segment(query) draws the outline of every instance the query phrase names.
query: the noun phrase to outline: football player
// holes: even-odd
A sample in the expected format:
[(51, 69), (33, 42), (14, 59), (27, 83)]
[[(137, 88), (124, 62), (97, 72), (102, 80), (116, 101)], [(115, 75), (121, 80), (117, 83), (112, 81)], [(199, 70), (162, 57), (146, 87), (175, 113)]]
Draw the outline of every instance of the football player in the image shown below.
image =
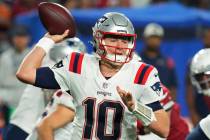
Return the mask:
[[(11, 118), (10, 123), (7, 128), (7, 130), (4, 135), (5, 135), (5, 140), (10, 140), (14, 139), (18, 137), (18, 140), (25, 140), (27, 136), (31, 133), (38, 119), (41, 115), (48, 101), (55, 91), (53, 90), (47, 90), (28, 85), (26, 88), (17, 108)], [(80, 39), (75, 37), (76, 38), (67, 39), (57, 44), (51, 49), (49, 54), (45, 59), (43, 63), (43, 66), (49, 66), (60, 60), (71, 52), (73, 51), (84, 52), (86, 51), (86, 48), (84, 44)]]
[[(136, 120), (139, 119), (155, 133), (162, 137), (167, 137), (169, 130), (169, 119), (166, 112), (163, 109), (159, 101), (159, 95), (163, 93), (161, 88), (157, 70), (153, 67), (142, 62), (131, 61), (135, 45), (136, 35), (132, 24), (126, 16), (120, 13), (111, 12), (106, 14), (98, 20), (93, 28), (93, 43), (96, 50), (97, 56), (73, 52), (68, 56), (51, 68), (47, 67), (40, 67), (40, 64), (51, 47), (56, 43), (62, 40), (68, 35), (69, 30), (67, 30), (61, 35), (54, 35), (46, 34), (36, 45), (36, 46), (24, 60), (21, 65), (17, 73), (17, 77), (23, 82), (44, 88), (56, 89), (60, 88), (64, 91), (71, 91), (69, 92), (73, 97), (75, 102), (76, 114), (74, 120), (74, 128), (72, 134), (74, 140), (85, 139), (92, 139), (111, 140), (122, 139), (131, 140), (136, 139)], [(55, 122), (54, 129), (57, 126), (68, 123), (70, 118), (64, 116)], [(74, 112), (69, 110), (65, 112), (70, 117), (74, 118)], [(50, 140), (51, 136), (50, 132), (45, 131), (45, 136)]]
[[(55, 109), (54, 108), (52, 104), (47, 110), (57, 110), (52, 112), (55, 112), (53, 113), (48, 114), (48, 117), (39, 122), (32, 134), (26, 139), (29, 140), (37, 140), (39, 134), (39, 139), (41, 140), (45, 138), (46, 130), (50, 130), (51, 136), (52, 136), (54, 132), (54, 140), (70, 140), (72, 135), (72, 126), (75, 124), (70, 122), (63, 127), (57, 127), (55, 133), (53, 129), (54, 129), (51, 124), (56, 124), (57, 120), (59, 120), (60, 117), (58, 116), (61, 116), (62, 112), (64, 112), (62, 107), (59, 107)], [(141, 58), (135, 53), (134, 52), (133, 59), (131, 60), (136, 61), (141, 61)], [(70, 99), (69, 102), (74, 102), (70, 100), (72, 99), (66, 96), (66, 101), (69, 101), (67, 100), (68, 98)], [(66, 106), (69, 107), (71, 108), (71, 106)], [(96, 55), (95, 53), (92, 55)], [(36, 130), (38, 130), (38, 134), (37, 132)], [(56, 104), (55, 101), (54, 103)], [(67, 117), (66, 115), (65, 117)], [(46, 137), (48, 137), (47, 135)]]
[[(37, 120), (36, 128), (34, 128), (33, 132), (28, 136), (26, 140), (38, 140), (38, 133), (44, 135), (46, 130), (51, 129), (49, 128), (55, 124), (56, 123), (52, 123), (52, 120), (59, 120), (59, 116), (65, 115), (65, 117), (70, 118), (69, 123), (66, 125), (61, 127), (54, 132), (53, 130), (52, 132), (53, 140), (70, 140), (72, 135), (72, 127), (73, 127), (71, 122), (73, 121), (71, 117), (69, 117), (65, 114), (61, 113), (66, 111), (61, 111), (64, 109), (72, 109), (72, 107), (75, 111), (75, 108), (73, 104), (73, 100), (72, 96), (66, 95), (69, 94), (61, 91), (62, 90), (57, 90), (59, 91), (55, 92), (52, 98), (48, 104), (44, 112), (38, 121)], [(65, 108), (64, 108), (61, 106), (65, 106)], [(37, 131), (38, 129), (38, 132)], [(42, 132), (39, 132), (40, 131)]]
[[(210, 56), (210, 49), (208, 48), (200, 50), (198, 53), (196, 53), (192, 60), (190, 67), (191, 79), (192, 83), (197, 89), (198, 93), (203, 94), (207, 96), (210, 96)], [(199, 123), (193, 130), (187, 138), (187, 140), (209, 140), (210, 138), (210, 115), (208, 115), (208, 116), (201, 120)]]

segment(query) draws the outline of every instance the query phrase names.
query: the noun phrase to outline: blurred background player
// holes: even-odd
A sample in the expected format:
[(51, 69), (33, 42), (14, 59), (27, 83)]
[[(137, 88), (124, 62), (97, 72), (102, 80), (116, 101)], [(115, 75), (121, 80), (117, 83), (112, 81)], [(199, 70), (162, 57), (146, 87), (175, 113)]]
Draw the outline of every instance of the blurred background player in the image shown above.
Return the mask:
[(168, 87), (170, 89), (173, 100), (176, 100), (176, 95), (177, 81), (175, 72), (174, 63), (172, 59), (163, 55), (160, 49), (163, 37), (164, 37), (164, 30), (159, 24), (153, 23), (149, 23), (145, 28), (143, 34), (143, 40), (144, 44), (143, 51), (139, 54), (142, 59), (143, 62), (150, 64), (156, 67), (159, 73), (160, 78), (162, 83)]
[[(29, 85), (28, 85), (24, 91), (23, 95), (16, 110), (12, 116), (10, 122), (10, 123), (5, 133), (5, 140), (10, 140), (14, 139), (18, 137), (18, 140), (25, 140), (25, 139), (29, 133), (30, 134), (35, 126), (36, 122), (43, 112), (46, 105), (50, 98), (53, 94), (55, 90), (48, 90), (39, 88)], [(75, 37), (76, 38), (73, 38), (67, 39), (60, 43), (56, 44), (55, 45), (50, 51), (49, 56), (46, 57), (42, 65), (52, 67), (52, 64), (59, 61), (60, 60), (67, 55), (72, 51), (85, 52), (86, 48), (84, 44), (80, 39)]]
[[(196, 126), (201, 119), (206, 117), (210, 112), (210, 97), (204, 94), (199, 94), (196, 87), (191, 83), (191, 78), (190, 65), (191, 61), (188, 65), (186, 77), (186, 100), (189, 110), (189, 116), (193, 125)], [(203, 33), (202, 40), (202, 47), (205, 48), (210, 48), (210, 28), (206, 28)]]
[(10, 108), (16, 108), (23, 92), (25, 88), (25, 84), (19, 82), (15, 75), (16, 72), (21, 62), (25, 56), (30, 51), (29, 47), (30, 39), (29, 32), (26, 26), (20, 25), (15, 25), (10, 31), (10, 36), (12, 47), (5, 51), (0, 55), (0, 98), (9, 105)]
[(0, 3), (0, 55), (6, 50), (10, 47), (8, 36), (8, 30), (10, 29), (11, 25), (11, 11), (10, 7), (1, 0)]
[[(171, 95), (170, 91), (163, 85), (162, 84), (163, 90), (163, 94), (160, 99), (161, 104), (163, 107), (165, 111), (167, 111), (168, 114), (170, 118), (170, 129), (169, 134), (167, 138), (164, 139), (168, 140), (185, 140), (187, 136), (189, 133), (189, 128), (187, 123), (182, 117), (180, 113), (180, 108), (179, 104), (173, 101)], [(163, 139), (152, 133), (151, 135), (150, 131), (146, 128), (145, 128), (142, 126), (140, 121), (137, 121), (137, 125), (138, 129), (137, 130), (140, 135), (140, 140), (152, 140), (150, 139), (159, 140), (163, 140)]]
[[(65, 109), (61, 106), (65, 106), (67, 110), (69, 109), (73, 111), (75, 111), (75, 106), (74, 108), (73, 100), (72, 96), (69, 95), (69, 93), (61, 92), (63, 91), (60, 90), (56, 91), (45, 109), (45, 110), (42, 115), (42, 117), (39, 117), (39, 121), (38, 119), (35, 127), (31, 134), (25, 139), (28, 140), (42, 140), (40, 136), (39, 135), (43, 133), (47, 133), (48, 130), (49, 132), (49, 128), (52, 134), (53, 132), (53, 140), (71, 140), (71, 138), (73, 139), (72, 133), (73, 129), (72, 120), (68, 120), (68, 124), (60, 126), (60, 128), (54, 129), (56, 128), (52, 127), (56, 125), (55, 121), (60, 119), (59, 115), (60, 116), (65, 115), (63, 116), (68, 117), (67, 114), (63, 113), (62, 115), (62, 110)], [(53, 119), (53, 123), (52, 121)]]
[[(198, 94), (202, 94), (206, 96), (210, 96), (210, 60), (210, 48), (206, 48), (199, 51), (199, 52), (195, 54), (192, 60), (190, 67), (191, 83), (195, 86), (198, 93)], [(198, 124), (193, 130), (187, 138), (187, 140), (209, 140), (210, 138), (210, 116), (208, 113), (208, 116), (202, 119)]]

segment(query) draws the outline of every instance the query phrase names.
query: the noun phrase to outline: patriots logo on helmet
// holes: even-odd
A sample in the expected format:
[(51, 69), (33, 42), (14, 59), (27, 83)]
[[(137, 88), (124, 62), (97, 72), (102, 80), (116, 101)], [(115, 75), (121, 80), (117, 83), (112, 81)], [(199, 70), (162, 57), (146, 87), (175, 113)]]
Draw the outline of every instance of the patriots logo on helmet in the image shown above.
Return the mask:
[(155, 91), (160, 97), (161, 89), (161, 83), (160, 82), (156, 82), (155, 84), (151, 86), (152, 90)]
[(97, 23), (102, 23), (106, 20), (109, 19), (105, 16), (104, 16), (98, 20)]

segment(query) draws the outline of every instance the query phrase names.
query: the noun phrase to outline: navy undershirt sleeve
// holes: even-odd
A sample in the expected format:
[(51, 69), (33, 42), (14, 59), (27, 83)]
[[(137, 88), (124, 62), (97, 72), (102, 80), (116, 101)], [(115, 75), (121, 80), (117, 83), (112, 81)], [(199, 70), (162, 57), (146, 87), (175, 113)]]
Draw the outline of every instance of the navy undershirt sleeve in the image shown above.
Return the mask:
[(198, 124), (187, 137), (186, 140), (209, 140), (207, 136), (205, 134), (201, 128), (199, 124)]
[(55, 78), (53, 71), (48, 67), (40, 67), (42, 68), (38, 68), (36, 71), (36, 78), (34, 86), (47, 89), (60, 89), (60, 87)]
[(159, 101), (154, 102), (149, 104), (145, 104), (149, 107), (152, 108), (153, 112), (158, 110), (163, 109), (163, 108)]

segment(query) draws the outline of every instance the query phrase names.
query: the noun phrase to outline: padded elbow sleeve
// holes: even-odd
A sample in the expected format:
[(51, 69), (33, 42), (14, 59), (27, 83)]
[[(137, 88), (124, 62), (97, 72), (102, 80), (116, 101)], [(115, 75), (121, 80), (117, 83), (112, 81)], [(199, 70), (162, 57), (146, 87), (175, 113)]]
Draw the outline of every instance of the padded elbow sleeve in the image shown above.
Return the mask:
[(36, 71), (36, 78), (34, 86), (47, 89), (60, 89), (60, 87), (55, 78), (53, 71), (48, 67), (40, 67), (42, 68), (38, 68)]

